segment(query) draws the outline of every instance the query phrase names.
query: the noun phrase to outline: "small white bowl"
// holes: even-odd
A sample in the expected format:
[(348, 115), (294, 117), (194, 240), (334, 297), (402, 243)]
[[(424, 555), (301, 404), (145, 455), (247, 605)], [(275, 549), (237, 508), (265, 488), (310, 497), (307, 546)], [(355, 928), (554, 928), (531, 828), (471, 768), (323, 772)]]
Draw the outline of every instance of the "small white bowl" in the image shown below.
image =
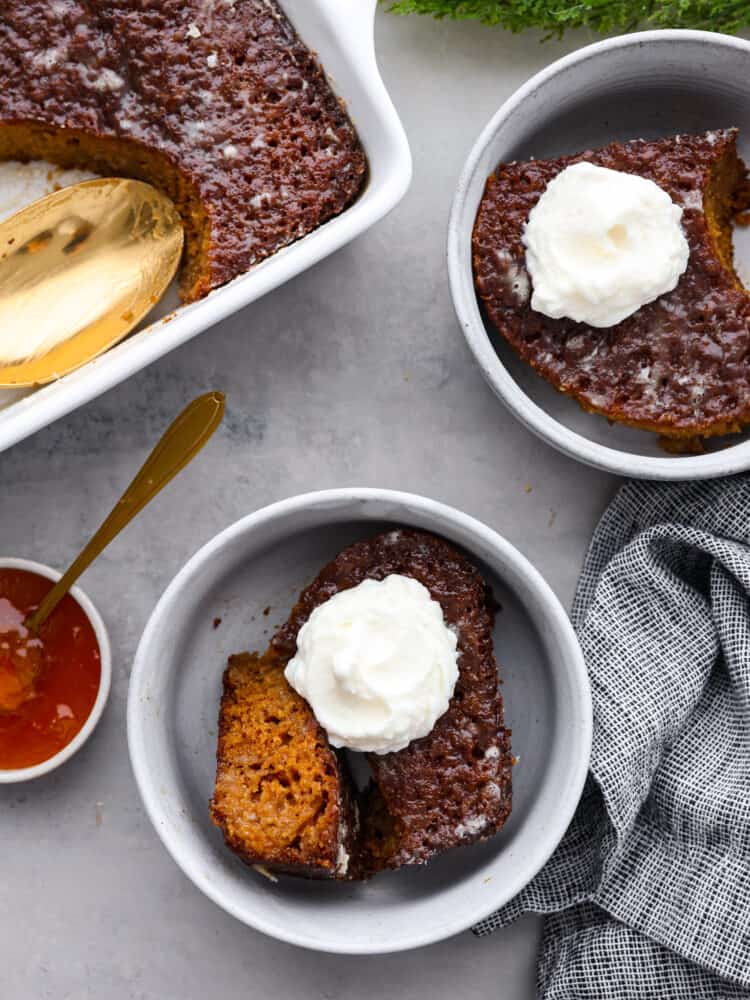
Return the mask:
[[(734, 126), (740, 127), (739, 150), (746, 162), (750, 161), (750, 42), (709, 32), (665, 30), (615, 37), (584, 48), (551, 64), (524, 84), (495, 114), (472, 148), (458, 183), (449, 224), (448, 260), (451, 291), (460, 326), (486, 380), (508, 409), (528, 428), (558, 450), (585, 463), (620, 475), (663, 480), (709, 479), (750, 469), (750, 439), (747, 434), (714, 441), (704, 455), (670, 456), (660, 448), (656, 435), (619, 425), (610, 426), (603, 417), (586, 413), (575, 402), (560, 394), (517, 357), (499, 333), (485, 326), (474, 289), (471, 258), (471, 232), (486, 180), (500, 162), (562, 155), (637, 137), (648, 138)], [(750, 280), (750, 234), (739, 232), (735, 240), (740, 273)]]
[[(83, 726), (72, 740), (56, 754), (33, 766), (15, 769), (0, 769), (0, 785), (27, 781), (49, 773), (70, 759), (86, 742), (98, 723), (108, 699), (111, 683), (111, 650), (107, 631), (100, 615), (93, 603), (81, 589), (74, 585), (69, 593), (82, 608), (94, 630), (99, 648), (101, 665), (99, 689), (91, 711)], [(62, 574), (53, 568), (27, 559), (0, 557), (0, 569), (13, 569), (24, 570), (55, 581), (59, 580)]]
[[(224, 530), (192, 557), (163, 594), (143, 634), (131, 676), (128, 706), (129, 749), (137, 783), (151, 821), (178, 865), (206, 895), (240, 920), (278, 939), (316, 950), (356, 954), (393, 952), (425, 945), (462, 931), (513, 897), (535, 875), (557, 845), (571, 819), (586, 777), (591, 741), (591, 705), (587, 673), (579, 645), (565, 611), (543, 578), (515, 548), (488, 527), (456, 510), (418, 496), (378, 489), (339, 489), (298, 496), (258, 511)], [(436, 532), (467, 551), (481, 569), (502, 605), (494, 635), (514, 753), (520, 758), (514, 772), (514, 808), (502, 832), (485, 843), (445, 853), (423, 868), (384, 873), (366, 883), (336, 883), (284, 878), (273, 884), (244, 865), (227, 849), (207, 813), (216, 769), (216, 730), (222, 675), (228, 653), (265, 648), (272, 630), (285, 619), (300, 590), (346, 545), (400, 524)]]

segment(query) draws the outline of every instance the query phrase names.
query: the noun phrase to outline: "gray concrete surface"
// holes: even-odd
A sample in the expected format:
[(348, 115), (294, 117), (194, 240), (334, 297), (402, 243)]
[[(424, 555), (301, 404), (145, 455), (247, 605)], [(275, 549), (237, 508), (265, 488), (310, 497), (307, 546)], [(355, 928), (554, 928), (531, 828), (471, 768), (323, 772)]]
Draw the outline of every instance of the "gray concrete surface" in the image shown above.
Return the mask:
[(534, 561), (568, 605), (588, 538), (617, 481), (559, 456), (518, 426), (497, 403), (475, 368), (454, 321), (444, 267), (445, 223), (455, 180), (467, 150), (491, 113), (528, 75), (589, 37), (542, 44), (537, 36), (516, 37), (477, 26), (397, 18), (379, 13), (378, 40), (382, 68), (411, 139), (416, 168), (412, 191), (386, 221), (329, 260), (84, 408), (0, 456), (0, 550), (61, 566), (87, 538), (170, 418), (195, 394), (213, 387), (228, 393), (228, 413), (222, 429), (200, 459), (139, 518), (82, 580), (107, 621), (114, 644), (114, 686), (108, 710), (94, 738), (75, 760), (56, 774), (31, 785), (0, 788), (0, 1000), (182, 1000), (267, 998), (282, 1000), (423, 1000), (531, 1000), (538, 926), (532, 918), (481, 942), (468, 933), (426, 950), (374, 960), (310, 954), (269, 940), (234, 921), (201, 895), (173, 864), (144, 816), (128, 764), (124, 718), (129, 669), (141, 630), (162, 589), (189, 555), (220, 528), (261, 505), (301, 491), (340, 485), (376, 485), (417, 491), (461, 507), (501, 531)]

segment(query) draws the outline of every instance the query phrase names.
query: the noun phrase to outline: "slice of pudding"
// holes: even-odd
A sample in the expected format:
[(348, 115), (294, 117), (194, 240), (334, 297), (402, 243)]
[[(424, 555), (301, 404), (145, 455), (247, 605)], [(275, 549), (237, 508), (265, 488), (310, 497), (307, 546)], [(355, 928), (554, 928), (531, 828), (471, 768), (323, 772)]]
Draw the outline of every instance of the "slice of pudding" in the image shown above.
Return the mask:
[(355, 873), (351, 861), (359, 823), (345, 764), (328, 745), (327, 738), (304, 700), (289, 686), (284, 677), (284, 661), (271, 649), (266, 655), (242, 654), (230, 657), (224, 676), (219, 721), (216, 783), (209, 811), (215, 824), (222, 829), (227, 845), (248, 864), (314, 878), (349, 878)]
[(366, 755), (373, 776), (360, 805), (361, 833), (357, 863), (365, 874), (409, 864), (421, 864), (440, 851), (488, 838), (500, 829), (510, 813), (512, 800), (510, 734), (505, 728), (497, 665), (493, 650), (494, 601), (478, 569), (444, 540), (423, 532), (402, 528), (356, 544), (342, 551), (302, 593), (288, 620), (273, 639), (273, 647), (287, 660), (296, 653), (298, 633), (315, 609), (334, 595), (368, 580), (384, 580), (394, 574), (409, 577), (421, 583), (441, 608), (446, 625), (457, 635), (458, 678), (447, 709), (428, 734), (396, 752)]
[[(246, 861), (295, 874), (344, 878), (366, 877), (383, 869), (427, 862), (435, 853), (490, 837), (501, 828), (511, 811), (511, 754), (492, 640), (495, 605), (480, 572), (442, 538), (404, 528), (345, 548), (301, 594), (286, 623), (277, 631), (265, 656), (242, 655), (229, 660), (220, 712), (217, 780), (210, 813), (223, 830), (228, 845)], [(396, 575), (421, 583), (442, 613), (443, 625), (454, 634), (457, 677), (445, 709), (427, 734), (392, 752), (367, 754), (373, 780), (354, 808), (355, 793), (341, 753), (332, 749), (309, 704), (288, 685), (282, 670), (298, 652), (298, 635), (315, 611), (335, 596), (369, 581), (385, 581)]]
[[(737, 431), (750, 422), (750, 298), (734, 270), (731, 226), (733, 218), (750, 206), (748, 173), (736, 150), (737, 130), (729, 130), (615, 144), (569, 157), (500, 164), (487, 183), (473, 231), (473, 266), (477, 292), (488, 319), (520, 356), (557, 389), (575, 398), (584, 409), (630, 425), (659, 433), (674, 443)], [(565, 168), (582, 161), (645, 178), (659, 185), (683, 211), (681, 223), (689, 248), (688, 264), (676, 287), (613, 326), (602, 328), (564, 318), (553, 319), (531, 308), (532, 285), (527, 269), (523, 235), (530, 213), (549, 185)]]

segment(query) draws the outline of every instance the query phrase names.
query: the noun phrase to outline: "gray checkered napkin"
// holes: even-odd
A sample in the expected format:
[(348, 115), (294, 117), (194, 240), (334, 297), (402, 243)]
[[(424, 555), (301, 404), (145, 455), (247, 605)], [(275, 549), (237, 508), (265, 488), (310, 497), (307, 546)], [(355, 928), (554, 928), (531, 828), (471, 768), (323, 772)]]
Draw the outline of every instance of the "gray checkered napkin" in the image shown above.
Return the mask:
[(594, 734), (590, 775), (577, 813), (559, 848), (534, 881), (515, 900), (474, 928), (479, 935), (488, 934), (526, 912), (547, 914), (538, 969), (538, 996), (547, 1000), (686, 998), (693, 1000), (750, 1000), (750, 479), (736, 478), (701, 484), (630, 483), (621, 490), (601, 520), (587, 554), (572, 613), (590, 673), (593, 694)]

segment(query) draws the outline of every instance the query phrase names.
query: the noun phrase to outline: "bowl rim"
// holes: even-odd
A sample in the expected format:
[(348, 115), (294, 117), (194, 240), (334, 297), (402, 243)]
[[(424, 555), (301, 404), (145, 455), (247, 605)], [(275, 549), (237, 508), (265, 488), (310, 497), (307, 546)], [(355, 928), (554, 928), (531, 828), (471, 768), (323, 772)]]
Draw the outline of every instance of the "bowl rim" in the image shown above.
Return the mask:
[[(111, 648), (108, 633), (102, 617), (91, 600), (76, 584), (68, 591), (85, 613), (95, 632), (100, 654), (100, 680), (97, 695), (91, 710), (82, 727), (73, 739), (54, 755), (35, 765), (14, 769), (0, 769), (0, 784), (11, 784), (32, 780), (54, 771), (77, 753), (90, 737), (102, 716), (111, 688)], [(0, 556), (0, 569), (19, 569), (42, 576), (55, 582), (61, 578), (62, 572), (44, 564), (23, 558)]]
[[(523, 889), (548, 860), (565, 833), (577, 807), (588, 772), (592, 741), (593, 715), (590, 686), (583, 653), (567, 613), (551, 587), (533, 565), (515, 546), (477, 519), (447, 505), (422, 496), (395, 490), (364, 487), (350, 487), (307, 492), (268, 505), (235, 521), (208, 541), (185, 563), (166, 588), (150, 616), (139, 644), (131, 673), (127, 710), (128, 748), (134, 775), (147, 815), (166, 848), (186, 876), (210, 899), (242, 922), (278, 940), (312, 950), (341, 954), (386, 954), (418, 948), (455, 935), (488, 916)], [(337, 502), (368, 501), (405, 505), (411, 511), (437, 516), (475, 538), (499, 554), (499, 561), (512, 565), (529, 590), (555, 638), (572, 687), (571, 742), (577, 744), (572, 751), (567, 791), (537, 839), (533, 863), (505, 882), (492, 902), (480, 902), (471, 918), (452, 918), (429, 930), (417, 928), (408, 936), (392, 942), (371, 943), (369, 947), (343, 939), (334, 942), (311, 938), (300, 930), (266, 919), (261, 901), (252, 913), (228, 899), (214, 885), (209, 872), (192, 860), (192, 849), (173, 836), (165, 819), (162, 793), (163, 779), (151, 771), (149, 755), (144, 751), (145, 709), (151, 702), (141, 697), (153, 665), (149, 663), (150, 649), (161, 628), (194, 576), (219, 553), (249, 532), (257, 533), (269, 524), (303, 510), (326, 508)], [(519, 594), (520, 602), (528, 607), (527, 601)]]
[(467, 210), (468, 195), (483, 156), (498, 131), (540, 87), (547, 84), (561, 73), (614, 50), (626, 49), (637, 50), (651, 43), (672, 45), (688, 42), (750, 54), (750, 41), (720, 33), (683, 29), (661, 29), (616, 36), (588, 45), (549, 64), (520, 86), (498, 109), (478, 136), (462, 168), (452, 203), (448, 228), (447, 253), (450, 290), (456, 315), (467, 343), (485, 379), (499, 399), (526, 428), (562, 453), (595, 468), (637, 478), (670, 481), (717, 478), (746, 470), (750, 465), (750, 440), (731, 445), (719, 451), (701, 455), (658, 457), (630, 452), (596, 442), (571, 429), (553, 417), (526, 394), (496, 354), (481, 316), (471, 274), (467, 280), (463, 251), (467, 227), (473, 229), (475, 213)]

